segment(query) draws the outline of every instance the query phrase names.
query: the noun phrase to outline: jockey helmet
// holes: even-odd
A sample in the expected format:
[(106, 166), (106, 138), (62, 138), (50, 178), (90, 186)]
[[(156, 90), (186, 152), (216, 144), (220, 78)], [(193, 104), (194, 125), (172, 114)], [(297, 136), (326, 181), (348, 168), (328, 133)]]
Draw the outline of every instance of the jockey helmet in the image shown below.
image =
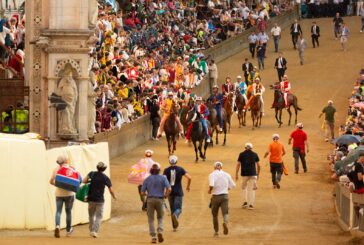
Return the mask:
[(223, 163), (218, 161), (214, 163), (214, 166), (215, 168), (219, 166), (222, 167), (223, 165)]
[(215, 85), (214, 84), (213, 89), (218, 89), (218, 87), (219, 86)]
[(152, 150), (148, 149), (146, 150), (145, 151), (145, 156), (150, 157), (154, 154), (154, 153)]
[(197, 96), (196, 101), (202, 101), (202, 97), (198, 97)]
[(168, 96), (173, 96), (173, 92), (169, 91), (171, 92), (168, 92)]
[(241, 79), (242, 78), (239, 74), (237, 77), (237, 79)]

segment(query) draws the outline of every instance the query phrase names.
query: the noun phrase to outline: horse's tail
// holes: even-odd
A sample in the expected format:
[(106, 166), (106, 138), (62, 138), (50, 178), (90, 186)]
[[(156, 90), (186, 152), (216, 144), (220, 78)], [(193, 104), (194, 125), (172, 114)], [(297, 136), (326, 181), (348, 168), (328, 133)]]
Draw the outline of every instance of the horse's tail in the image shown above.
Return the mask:
[(302, 111), (302, 107), (301, 109), (298, 105), (298, 99), (295, 95), (294, 97), (296, 98), (294, 98), (295, 104), (294, 105), (298, 111)]

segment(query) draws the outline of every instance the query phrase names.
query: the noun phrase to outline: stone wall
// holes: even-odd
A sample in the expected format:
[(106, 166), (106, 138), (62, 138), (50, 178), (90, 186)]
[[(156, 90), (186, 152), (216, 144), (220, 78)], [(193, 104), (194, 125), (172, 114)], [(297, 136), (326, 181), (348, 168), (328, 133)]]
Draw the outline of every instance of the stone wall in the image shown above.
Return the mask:
[[(151, 137), (151, 126), (148, 114), (131, 123), (131, 124), (124, 125), (120, 130), (116, 130), (95, 135), (95, 142), (103, 142), (105, 141), (109, 143), (110, 158), (116, 157), (148, 141)], [(249, 30), (241, 34), (227, 40), (209, 49), (204, 52), (206, 57), (209, 55), (218, 63), (231, 56), (247, 48), (248, 46), (247, 38), (253, 30)], [(297, 16), (297, 12), (292, 11), (272, 19), (269, 23), (268, 30), (270, 30), (275, 21), (283, 29), (291, 25), (293, 21)], [(194, 93), (205, 98), (210, 94), (210, 88), (208, 80), (206, 77), (199, 86), (191, 90)]]

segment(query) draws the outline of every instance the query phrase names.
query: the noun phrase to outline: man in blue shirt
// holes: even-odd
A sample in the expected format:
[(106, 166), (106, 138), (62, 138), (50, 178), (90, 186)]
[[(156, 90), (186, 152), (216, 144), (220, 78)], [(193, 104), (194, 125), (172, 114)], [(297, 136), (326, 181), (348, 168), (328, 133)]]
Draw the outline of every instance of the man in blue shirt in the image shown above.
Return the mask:
[(166, 176), (171, 186), (171, 192), (168, 198), (172, 215), (172, 226), (175, 231), (178, 227), (179, 223), (178, 222), (179, 215), (181, 214), (182, 210), (183, 191), (182, 184), (182, 177), (186, 177), (188, 181), (186, 189), (188, 192), (190, 191), (191, 177), (182, 167), (176, 166), (178, 159), (174, 154), (169, 157), (169, 162), (171, 166), (165, 169), (163, 175)]
[(162, 236), (163, 228), (163, 220), (164, 212), (163, 208), (164, 198), (169, 196), (171, 191), (171, 187), (165, 175), (160, 175), (160, 164), (156, 163), (152, 165), (150, 171), (151, 175), (144, 180), (143, 185), (141, 189), (141, 193), (145, 196), (147, 192), (147, 211), (149, 227), (150, 234), (152, 238), (152, 243), (156, 243), (157, 241), (155, 229), (154, 224), (154, 212), (157, 211), (158, 226), (157, 230), (158, 234), (158, 242), (160, 243), (164, 241), (163, 234)]

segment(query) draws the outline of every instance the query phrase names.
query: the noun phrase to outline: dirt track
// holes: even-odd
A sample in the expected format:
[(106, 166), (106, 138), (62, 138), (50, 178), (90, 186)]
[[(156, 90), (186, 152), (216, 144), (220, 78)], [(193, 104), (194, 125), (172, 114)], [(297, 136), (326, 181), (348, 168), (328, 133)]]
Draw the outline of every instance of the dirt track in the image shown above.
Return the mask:
[[(351, 91), (353, 83), (360, 68), (364, 67), (364, 34), (359, 34), (360, 17), (345, 18), (351, 31), (348, 53), (341, 52), (339, 42), (333, 39), (331, 19), (319, 19), (318, 24), (321, 28), (320, 48), (313, 50), (309, 34), (311, 20), (302, 21), (303, 30), (309, 46), (305, 52), (306, 62), (304, 66), (299, 66), (298, 53), (292, 47), (288, 30), (285, 30), (280, 46), (288, 62), (288, 73), (292, 86), (292, 92), (298, 96), (300, 106), (304, 109), (299, 115), (299, 121), (303, 122), (309, 137), (310, 151), (308, 155), (308, 174), (294, 175), (291, 151), (287, 145), (288, 135), (295, 128), (286, 126), (288, 113), (284, 113), (284, 126), (279, 130), (273, 116), (273, 111), (269, 109), (272, 99), (272, 92), (268, 89), (264, 96), (266, 115), (263, 119), (263, 127), (252, 132), (250, 116), (248, 116), (248, 127), (237, 129), (237, 117), (233, 117), (233, 125), (225, 147), (219, 145), (208, 149), (206, 162), (194, 163), (194, 153), (192, 148), (179, 141), (177, 147), (178, 162), (193, 176), (191, 192), (185, 194), (183, 210), (180, 221), (180, 229), (177, 233), (172, 232), (170, 217), (165, 216), (165, 244), (319, 244), (352, 244), (352, 239), (349, 234), (341, 231), (337, 224), (332, 195), (333, 186), (328, 177), (326, 156), (332, 147), (323, 141), (323, 134), (320, 129), (321, 125), (318, 115), (328, 99), (333, 99), (339, 114), (338, 121), (343, 122), (346, 111), (347, 98)], [(167, 151), (165, 139), (160, 142), (150, 142), (112, 161), (112, 178), (119, 200), (113, 203), (112, 219), (102, 225), (99, 240), (89, 238), (86, 225), (76, 227), (73, 238), (54, 239), (52, 232), (38, 231), (0, 231), (0, 244), (97, 244), (148, 244), (150, 240), (148, 233), (147, 216), (140, 209), (140, 203), (135, 186), (127, 183), (126, 178), (130, 167), (142, 156), (145, 149), (150, 148), (155, 151), (154, 159), (161, 163), (163, 167), (167, 166)], [(212, 163), (217, 160), (224, 162), (224, 171), (234, 174), (237, 156), (246, 142), (253, 142), (255, 151), (262, 157), (271, 139), (271, 135), (276, 132), (281, 135), (281, 139), (289, 153), (284, 159), (289, 169), (290, 175), (283, 178), (281, 190), (273, 190), (271, 185), (268, 160), (261, 160), (262, 170), (256, 195), (255, 211), (241, 210), (242, 198), (240, 185), (230, 193), (230, 234), (217, 239), (213, 238), (212, 218), (208, 205), (209, 201), (207, 176), (213, 170)], [(241, 73), (241, 65), (243, 58), (249, 56), (246, 50), (219, 64), (220, 82), (227, 74), (234, 78)], [(266, 87), (277, 80), (276, 72), (273, 68), (273, 63), (276, 56), (273, 52), (273, 42), (269, 41), (266, 68), (262, 73), (263, 83)]]

